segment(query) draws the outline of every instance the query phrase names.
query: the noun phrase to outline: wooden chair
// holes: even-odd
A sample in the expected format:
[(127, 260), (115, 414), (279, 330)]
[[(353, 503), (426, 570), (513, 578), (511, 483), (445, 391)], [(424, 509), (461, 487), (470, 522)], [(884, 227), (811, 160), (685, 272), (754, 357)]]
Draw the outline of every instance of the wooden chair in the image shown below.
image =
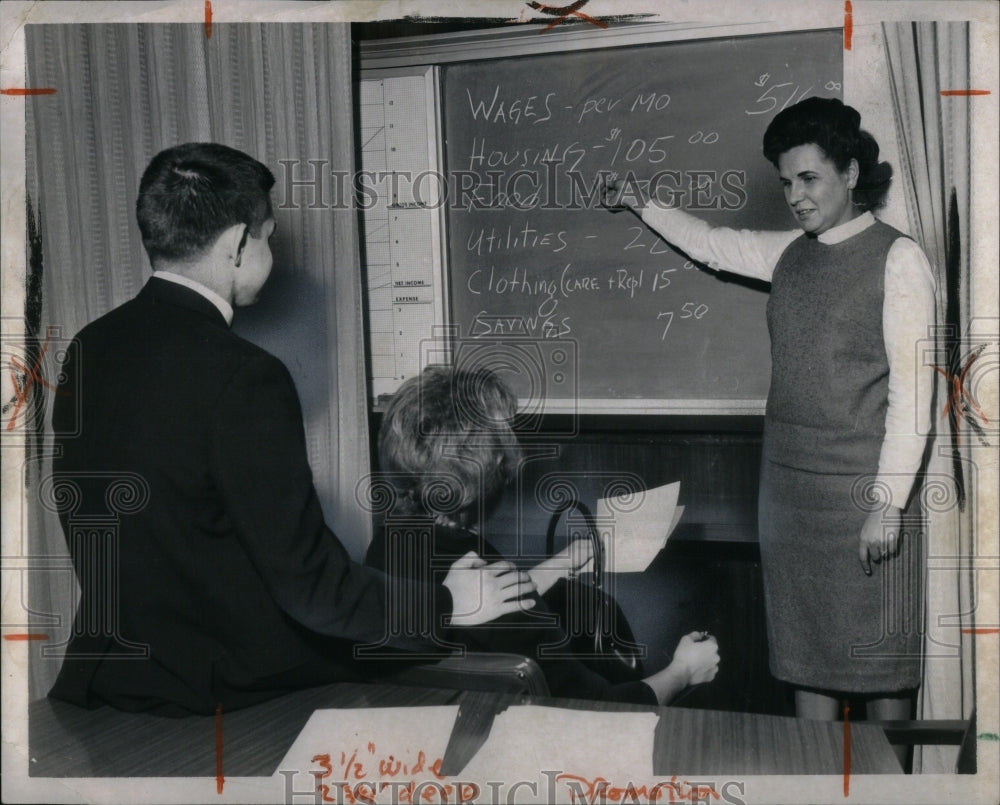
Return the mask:
[(461, 690), (488, 691), (502, 693), (512, 693), (533, 696), (549, 696), (549, 690), (544, 676), (537, 662), (528, 657), (509, 653), (468, 652), (464, 655), (449, 656), (435, 662), (412, 666), (386, 677), (385, 681), (403, 685)]

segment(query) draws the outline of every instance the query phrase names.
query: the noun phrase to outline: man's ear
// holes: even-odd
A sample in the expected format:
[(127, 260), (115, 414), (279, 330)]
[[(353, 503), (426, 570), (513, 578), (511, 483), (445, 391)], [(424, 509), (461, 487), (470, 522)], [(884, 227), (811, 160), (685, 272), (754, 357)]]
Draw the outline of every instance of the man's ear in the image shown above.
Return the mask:
[(236, 266), (240, 265), (242, 257), (242, 253), (246, 245), (248, 234), (248, 228), (246, 224), (242, 223), (238, 223), (233, 225), (222, 232), (217, 241), (218, 245), (227, 258), (233, 261)]

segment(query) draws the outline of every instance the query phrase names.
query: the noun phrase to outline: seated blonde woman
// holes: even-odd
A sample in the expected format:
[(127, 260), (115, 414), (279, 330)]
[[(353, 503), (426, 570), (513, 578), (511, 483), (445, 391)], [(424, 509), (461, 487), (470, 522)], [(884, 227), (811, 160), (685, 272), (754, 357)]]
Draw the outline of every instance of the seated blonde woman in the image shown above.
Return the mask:
[[(433, 569), (473, 551), (480, 556), (483, 564), (504, 558), (479, 532), (479, 525), (518, 470), (522, 454), (511, 424), (517, 409), (514, 393), (489, 370), (468, 371), (433, 365), (401, 385), (384, 414), (378, 440), (380, 466), (396, 487), (397, 502), (387, 521), (421, 517), (434, 522), (429, 542), (417, 536), (420, 530), (394, 527), (378, 528), (366, 561), (398, 578), (420, 580), (432, 579)], [(566, 636), (561, 626), (554, 624), (544, 596), (559, 579), (582, 571), (591, 560), (590, 544), (578, 540), (529, 571), (537, 589), (532, 610), (508, 615), (484, 627), (431, 626), (440, 640), (464, 646), (469, 650), (517, 653), (538, 661), (553, 696), (659, 704), (666, 704), (689, 685), (710, 681), (717, 673), (719, 659), (716, 639), (694, 632), (680, 639), (669, 665), (639, 681), (614, 684), (573, 657), (539, 656), (538, 646), (563, 644)]]

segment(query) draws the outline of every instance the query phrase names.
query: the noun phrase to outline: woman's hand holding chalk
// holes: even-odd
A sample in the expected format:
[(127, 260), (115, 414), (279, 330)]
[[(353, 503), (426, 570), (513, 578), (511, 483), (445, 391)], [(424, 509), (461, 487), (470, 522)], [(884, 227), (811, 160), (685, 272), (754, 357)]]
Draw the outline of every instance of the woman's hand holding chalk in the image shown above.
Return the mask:
[(602, 182), (601, 205), (613, 213), (617, 213), (626, 210), (632, 210), (631, 206), (624, 202), (624, 198), (623, 185), (620, 181), (617, 173), (611, 173), (602, 177)]

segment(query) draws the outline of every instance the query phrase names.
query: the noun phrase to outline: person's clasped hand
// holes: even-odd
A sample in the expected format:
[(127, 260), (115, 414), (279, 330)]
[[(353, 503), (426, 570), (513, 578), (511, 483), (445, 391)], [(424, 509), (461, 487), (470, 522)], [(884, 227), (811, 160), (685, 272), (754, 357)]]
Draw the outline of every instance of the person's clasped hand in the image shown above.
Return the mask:
[(450, 622), (451, 626), (466, 626), (483, 624), (510, 613), (530, 609), (536, 604), (529, 596), (536, 591), (536, 586), (528, 573), (518, 570), (511, 562), (501, 561), (489, 564), (474, 552), (470, 551), (452, 564), (442, 584), (451, 592), (453, 607)]
[(679, 672), (686, 676), (686, 684), (691, 685), (701, 684), (713, 680), (717, 673), (720, 660), (716, 638), (701, 632), (692, 632), (681, 638), (675, 650), (672, 663), (678, 666)]

